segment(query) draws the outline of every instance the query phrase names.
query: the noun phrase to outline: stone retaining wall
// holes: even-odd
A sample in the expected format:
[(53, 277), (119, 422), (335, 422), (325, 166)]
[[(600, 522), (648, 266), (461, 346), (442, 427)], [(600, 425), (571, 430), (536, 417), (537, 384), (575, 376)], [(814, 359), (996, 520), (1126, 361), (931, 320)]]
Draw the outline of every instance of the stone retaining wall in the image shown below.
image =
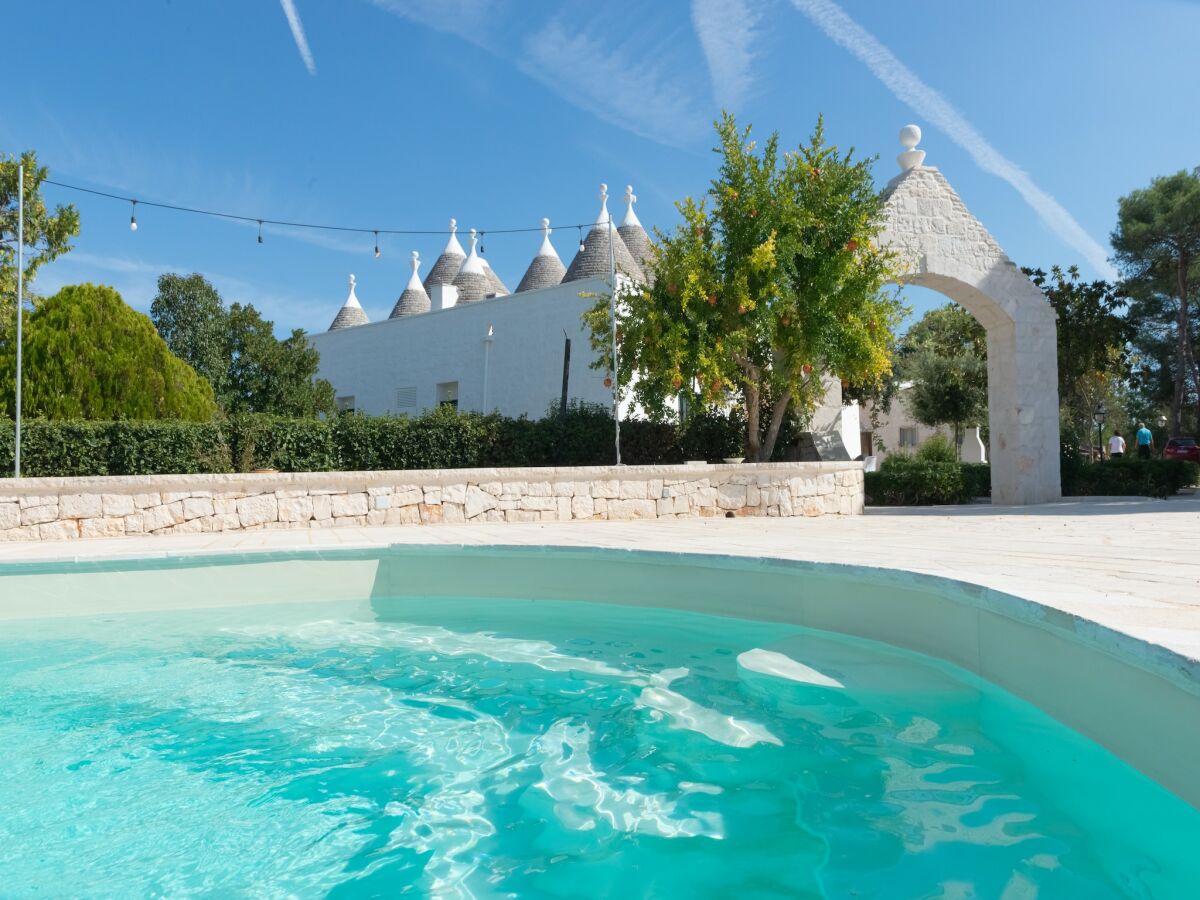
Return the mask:
[(146, 476), (0, 480), (0, 541), (58, 540), (129, 535), (195, 533), (247, 530), (480, 522), (742, 516), (805, 516), (861, 514), (863, 507), (863, 471), (860, 462), (732, 465), (538, 468), (413, 471)]

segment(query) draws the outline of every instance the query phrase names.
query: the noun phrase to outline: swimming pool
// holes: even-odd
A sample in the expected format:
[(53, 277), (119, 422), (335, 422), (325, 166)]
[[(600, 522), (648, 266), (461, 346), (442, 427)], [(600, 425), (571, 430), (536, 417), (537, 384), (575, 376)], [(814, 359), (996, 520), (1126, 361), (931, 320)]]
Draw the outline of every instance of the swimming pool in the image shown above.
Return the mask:
[[(17, 895), (230, 895), (645, 896), (1186, 896), (1200, 878), (1195, 852), (1200, 816), (1195, 808), (1103, 747), (980, 676), (1004, 666), (981, 663), (981, 616), (1001, 616), (1002, 599), (903, 575), (790, 564), (589, 551), (406, 548), (401, 550), (4, 568), (0, 579), (7, 620), (0, 624), (0, 745), (10, 749), (0, 790), (0, 837), (6, 848), (5, 892)], [(1130, 664), (1075, 637), (1071, 645), (1094, 655), (1088, 678), (1119, 708), (1121, 695), (1106, 688), (1105, 664)], [(1163, 683), (1155, 699), (1168, 713), (1192, 695), (1141, 659), (1140, 672)], [(1051, 685), (1035, 698), (1043, 708), (1080, 701), (1069, 686)], [(1054, 624), (1017, 622), (1017, 604), (1007, 620), (1055, 640)], [(1191, 736), (1183, 723), (1171, 736), (1187, 755)], [(842, 627), (817, 615), (822, 605), (847, 618)], [(959, 641), (969, 619), (975, 621), (974, 650)], [(886, 644), (861, 635), (881, 628), (896, 639)], [(907, 632), (886, 618), (887, 608), (902, 614)], [(922, 639), (938, 657), (913, 652)]]

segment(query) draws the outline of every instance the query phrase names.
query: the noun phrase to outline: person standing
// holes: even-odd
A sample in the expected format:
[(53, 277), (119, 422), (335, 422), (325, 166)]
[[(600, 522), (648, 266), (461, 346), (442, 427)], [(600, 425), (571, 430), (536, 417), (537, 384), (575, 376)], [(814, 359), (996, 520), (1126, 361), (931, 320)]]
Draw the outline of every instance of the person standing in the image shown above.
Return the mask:
[(1135, 438), (1139, 459), (1149, 459), (1154, 445), (1152, 433), (1143, 422), (1139, 422), (1138, 428)]
[(1114, 459), (1122, 457), (1126, 450), (1126, 443), (1119, 430), (1114, 432), (1109, 441), (1109, 456)]

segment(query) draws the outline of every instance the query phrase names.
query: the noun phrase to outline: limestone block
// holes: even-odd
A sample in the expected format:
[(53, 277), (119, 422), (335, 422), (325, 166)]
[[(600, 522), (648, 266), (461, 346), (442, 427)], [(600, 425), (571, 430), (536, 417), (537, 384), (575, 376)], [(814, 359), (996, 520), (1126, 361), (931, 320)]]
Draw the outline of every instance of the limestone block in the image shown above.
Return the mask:
[(165, 529), (160, 533), (169, 534), (194, 534), (203, 532), (203, 521), (200, 519), (192, 519), (194, 520), (180, 522)]
[(102, 504), (102, 513), (104, 517), (125, 516), (134, 514), (136, 510), (133, 496), (125, 494), (103, 494), (101, 498)]
[(538, 511), (529, 510), (515, 509), (515, 510), (505, 510), (505, 521), (512, 522), (527, 522), (540, 521), (540, 515)]
[(144, 524), (144, 517), (142, 513), (133, 513), (123, 517), (123, 529), (125, 534), (141, 534), (145, 531)]
[(203, 498), (190, 497), (182, 501), (183, 507), (183, 513), (185, 520), (211, 516), (215, 514), (214, 502), (211, 499)]
[(0, 531), (16, 528), (21, 524), (21, 518), (19, 504), (15, 502), (7, 503), (0, 503)]
[(218, 498), (213, 501), (215, 515), (236, 515), (237, 509), (236, 507), (237, 499)]
[(501, 522), (505, 521), (505, 514), (497, 509), (489, 509), (481, 517), (476, 519), (475, 521), (482, 521), (490, 523), (495, 522)]
[(574, 482), (554, 482), (552, 486), (552, 492), (554, 497), (572, 497), (574, 493)]
[(497, 508), (501, 510), (507, 510), (520, 508), (521, 499), (516, 495), (502, 495), (498, 501)]
[(366, 525), (366, 515), (336, 517), (332, 520), (334, 528), (343, 527), (360, 527)]
[(663, 479), (650, 479), (647, 484), (647, 495), (649, 499), (657, 499), (663, 495), (664, 483)]
[(479, 490), (494, 496), (498, 496), (504, 492), (503, 484), (497, 481), (485, 482), (478, 485)]
[(443, 520), (446, 523), (458, 524), (466, 521), (463, 505), (461, 503), (443, 502), (442, 506)]
[(466, 487), (466, 483), (455, 483), (457, 484), (446, 485), (442, 487), (442, 500), (443, 504), (450, 503), (462, 505), (465, 501)]
[(376, 495), (370, 497), (372, 505), (372, 511), (382, 511), (391, 507), (392, 503), (392, 495)]
[[(278, 500), (291, 499), (310, 495), (308, 489), (303, 488), (297, 489), (279, 489), (274, 492)], [(199, 496), (199, 492), (193, 492), (192, 496)]]
[(557, 510), (557, 499), (551, 496), (544, 496), (536, 495), (534, 496), (525, 496), (521, 498), (518, 504), (519, 509), (542, 511)]
[(162, 504), (168, 504), (184, 500), (190, 497), (191, 493), (187, 491), (180, 492), (166, 492), (162, 493)]
[(608, 501), (608, 518), (615, 520), (642, 519), (652, 519), (657, 517), (656, 501), (645, 499), (618, 499)]
[(467, 519), (473, 519), (482, 513), (496, 508), (498, 501), (494, 495), (484, 491), (482, 487), (469, 486), (466, 491), (464, 501), (464, 512)]
[(524, 495), (528, 493), (528, 482), (515, 482), (503, 482), (502, 489), (503, 494), (519, 496)]
[(313, 495), (312, 498), (313, 519), (317, 521), (326, 521), (331, 519), (332, 515), (332, 501), (330, 495)]
[[(402, 490), (398, 490), (392, 497), (392, 506), (406, 506), (419, 504), (424, 501), (424, 493), (419, 487), (412, 487)], [(335, 516), (337, 507), (335, 502)]]
[(716, 487), (716, 504), (719, 508), (729, 510), (736, 510), (745, 506), (747, 502), (747, 486), (743, 484), (727, 483)]
[[(386, 496), (390, 495), (394, 492), (394, 488), (390, 486), (378, 486), (374, 487), (368, 487), (367, 491), (368, 497), (373, 497)], [(376, 507), (380, 509), (385, 507)]]
[(534, 497), (549, 497), (553, 495), (552, 486), (549, 482), (530, 482), (528, 485), (527, 495)]
[(443, 520), (443, 512), (441, 503), (423, 503), (418, 505), (419, 521), (423, 524), (440, 524)]
[(609, 501), (605, 498), (592, 498), (594, 507), (594, 518), (608, 519), (607, 513)]
[(21, 525), (38, 525), (56, 520), (59, 516), (59, 508), (57, 503), (34, 506), (28, 506), (21, 510)]
[(236, 500), (239, 519), (243, 528), (259, 525), (278, 519), (278, 503), (275, 495), (271, 493), (257, 495)]
[(571, 497), (556, 497), (556, 509), (554, 512), (555, 519), (561, 521), (568, 521), (572, 518), (571, 507)]
[(306, 522), (313, 517), (314, 509), (314, 498), (307, 496), (292, 498), (278, 500), (278, 520), (282, 522)]
[(427, 505), (441, 505), (443, 498), (443, 493), (441, 487), (433, 487), (431, 488), (425, 488), (423, 494), (423, 503)]
[(618, 480), (613, 479), (609, 480), (598, 480), (590, 483), (589, 493), (593, 498), (608, 499), (617, 499), (620, 495), (620, 486)]
[(763, 501), (763, 493), (760, 489), (757, 484), (748, 484), (746, 488), (746, 505), (752, 507), (758, 507)]
[(648, 484), (644, 481), (621, 481), (619, 487), (619, 499), (648, 499)]
[(365, 523), (369, 526), (376, 526), (385, 524), (386, 510), (380, 509), (372, 509), (367, 514)]
[(821, 499), (817, 497), (807, 497), (803, 499), (802, 506), (803, 516), (810, 517), (821, 516), (824, 512), (824, 505)]
[(779, 515), (785, 517), (790, 517), (794, 515), (792, 498), (790, 493), (786, 490), (780, 490), (777, 498)]
[(121, 536), (125, 533), (124, 526), (124, 519), (117, 517), (99, 517), (93, 518), (81, 519), (78, 524), (80, 537), (86, 538), (101, 537), (112, 537)]
[(574, 519), (591, 519), (595, 513), (595, 502), (591, 496), (585, 494), (571, 497), (571, 514)]
[(675, 496), (673, 497), (661, 497), (656, 501), (657, 507), (657, 514), (659, 517), (668, 516), (673, 516), (680, 513), (690, 513), (690, 506), (688, 496)]
[(162, 495), (154, 491), (154, 493), (145, 493), (133, 494), (134, 506), (139, 509), (145, 509), (162, 504)]
[(38, 540), (64, 540), (79, 538), (79, 528), (77, 520), (69, 519), (64, 519), (53, 522), (38, 524)]
[[(331, 510), (334, 518), (353, 517), (364, 517), (368, 511), (368, 498), (366, 492), (337, 495), (332, 495), (331, 500)], [(421, 495), (417, 492), (417, 497), (410, 502), (418, 502)], [(402, 503), (398, 498), (394, 498), (397, 504)]]
[(39, 539), (38, 529), (42, 526), (34, 525), (29, 526), (16, 527), (0, 531), (0, 542), (35, 541)]

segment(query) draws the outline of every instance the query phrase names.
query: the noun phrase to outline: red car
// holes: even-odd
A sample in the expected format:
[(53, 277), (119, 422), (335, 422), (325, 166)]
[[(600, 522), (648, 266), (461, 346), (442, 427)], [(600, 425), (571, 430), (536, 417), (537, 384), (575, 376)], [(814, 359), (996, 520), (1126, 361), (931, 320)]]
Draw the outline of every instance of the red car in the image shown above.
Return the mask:
[(1172, 460), (1185, 460), (1200, 463), (1200, 446), (1194, 437), (1173, 437), (1168, 440), (1162, 452), (1162, 458)]

